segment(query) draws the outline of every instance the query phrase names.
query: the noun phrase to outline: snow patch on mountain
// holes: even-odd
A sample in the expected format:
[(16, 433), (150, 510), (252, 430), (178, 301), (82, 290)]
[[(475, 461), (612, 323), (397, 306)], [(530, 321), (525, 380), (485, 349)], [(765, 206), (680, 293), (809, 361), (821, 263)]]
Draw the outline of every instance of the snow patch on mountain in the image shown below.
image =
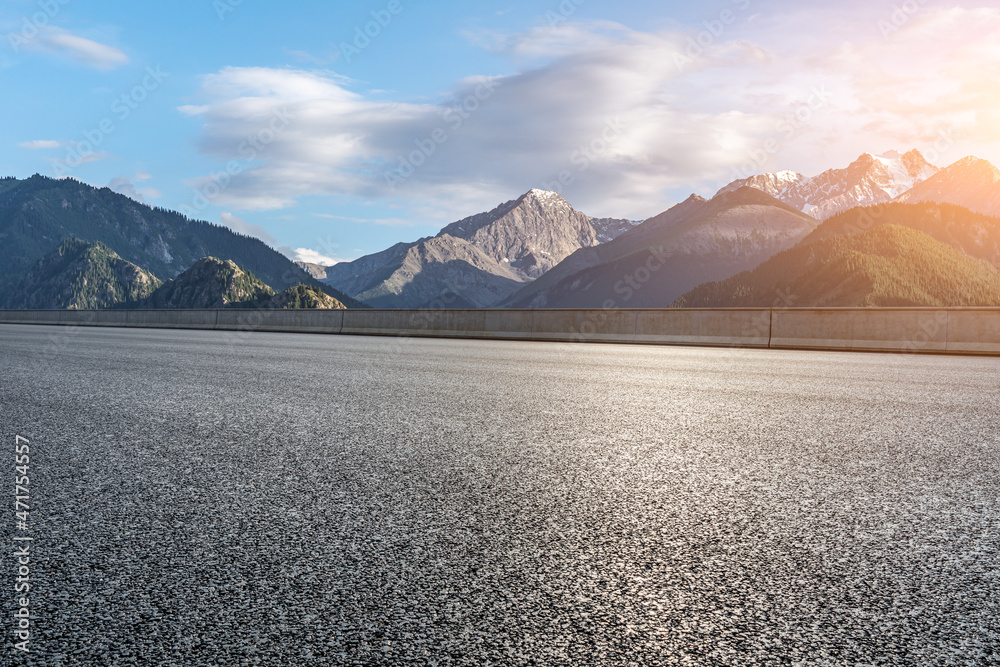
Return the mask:
[(719, 194), (747, 186), (760, 190), (815, 218), (822, 220), (854, 207), (872, 205), (887, 202), (910, 190), (918, 184), (935, 175), (940, 169), (928, 163), (916, 149), (902, 155), (893, 149), (878, 156), (868, 153), (862, 155), (845, 169), (830, 169), (817, 176), (809, 178), (788, 170), (737, 180), (721, 189)]
[(591, 218), (590, 222), (594, 229), (599, 243), (606, 243), (614, 239), (641, 224), (643, 220), (634, 220), (611, 218)]

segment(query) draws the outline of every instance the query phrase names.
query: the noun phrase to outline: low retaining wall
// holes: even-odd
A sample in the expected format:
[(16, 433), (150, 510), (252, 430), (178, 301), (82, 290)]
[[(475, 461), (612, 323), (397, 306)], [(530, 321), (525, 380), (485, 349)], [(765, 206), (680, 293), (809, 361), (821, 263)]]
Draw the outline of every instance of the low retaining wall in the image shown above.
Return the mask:
[(0, 311), (0, 323), (149, 328), (167, 328), (394, 336), (525, 340), (530, 341), (594, 342), (794, 349), (811, 349), (916, 353), (1000, 355), (1000, 308), (952, 309), (899, 308), (895, 309), (801, 309), (645, 310), (183, 310), (77, 311)]
[(676, 310), (638, 311), (634, 342), (654, 344), (687, 344), (713, 346), (729, 346), (767, 348), (769, 344), (771, 321), (771, 312), (766, 309), (713, 310)]
[(220, 310), (214, 328), (218, 330), (318, 333), (340, 334), (343, 324), (343, 310)]
[(948, 310), (918, 309), (875, 309), (865, 310), (843, 309), (793, 309), (795, 310), (774, 310), (771, 331), (771, 346), (776, 348), (827, 349), (865, 351), (911, 352), (948, 352), (949, 314)]
[(1000, 310), (952, 310), (947, 312), (947, 353), (957, 353), (996, 354), (1000, 348)]

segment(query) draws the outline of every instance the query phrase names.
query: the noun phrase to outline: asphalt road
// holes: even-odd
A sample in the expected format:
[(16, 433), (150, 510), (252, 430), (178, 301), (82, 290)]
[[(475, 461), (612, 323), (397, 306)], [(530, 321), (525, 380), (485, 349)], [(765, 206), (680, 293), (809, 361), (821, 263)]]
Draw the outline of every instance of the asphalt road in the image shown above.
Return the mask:
[[(31, 440), (30, 518), (26, 531), (16, 530), (12, 495), (2, 503), (4, 651), (0, 664), (271, 665), (324, 664), (949, 665), (1000, 664), (1000, 359), (654, 347), (35, 327), (0, 325), (0, 406), (4, 488), (12, 492), (15, 435)], [(27, 658), (11, 648), (16, 536), (31, 536), (31, 651)]]

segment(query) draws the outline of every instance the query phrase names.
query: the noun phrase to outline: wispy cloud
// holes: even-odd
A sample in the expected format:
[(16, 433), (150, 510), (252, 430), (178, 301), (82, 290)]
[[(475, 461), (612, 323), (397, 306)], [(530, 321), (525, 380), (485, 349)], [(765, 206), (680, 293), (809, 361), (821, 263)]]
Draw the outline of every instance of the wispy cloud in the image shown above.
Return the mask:
[[(92, 151), (85, 153), (78, 153), (78, 156), (74, 158), (73, 166), (95, 163), (107, 159), (112, 156), (106, 151)], [(59, 168), (65, 169), (65, 163), (63, 159), (59, 158), (50, 158), (49, 161), (57, 166), (57, 173), (61, 173)], [(74, 146), (78, 145), (74, 142), (70, 142), (70, 145)]]
[(64, 29), (48, 26), (40, 29), (37, 35), (25, 44), (24, 48), (52, 53), (66, 57), (85, 65), (103, 70), (109, 70), (129, 63), (130, 59), (124, 52), (117, 48), (72, 33)]
[(314, 213), (314, 217), (357, 223), (384, 226), (414, 226), (419, 224), (413, 220), (402, 218), (366, 218), (339, 216), (338, 215), (319, 213)]
[(124, 175), (113, 178), (106, 186), (111, 190), (124, 195), (142, 203), (149, 204), (148, 200), (160, 198), (162, 195), (158, 189), (149, 187), (145, 188), (136, 188), (134, 181), (144, 181), (152, 177), (144, 172), (140, 172), (131, 179)]

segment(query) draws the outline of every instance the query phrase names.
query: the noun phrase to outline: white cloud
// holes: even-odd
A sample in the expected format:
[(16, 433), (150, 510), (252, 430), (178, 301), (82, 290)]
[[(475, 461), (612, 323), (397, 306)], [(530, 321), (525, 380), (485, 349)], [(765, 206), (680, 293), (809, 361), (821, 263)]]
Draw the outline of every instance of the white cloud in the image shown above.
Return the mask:
[(277, 239), (272, 235), (263, 227), (259, 225), (248, 223), (229, 212), (224, 212), (219, 215), (221, 223), (235, 232), (256, 238), (261, 240), (272, 247), (277, 245)]
[(64, 146), (63, 142), (52, 140), (35, 140), (18, 143), (19, 147), (31, 150), (39, 150), (56, 149)]
[(316, 251), (305, 248), (298, 248), (293, 251), (293, 260), (325, 266), (332, 266), (342, 261), (337, 259), (326, 256)]
[[(507, 200), (533, 187), (560, 188), (582, 210), (633, 216), (658, 212), (664, 189), (710, 177), (724, 151), (749, 147), (759, 119), (721, 109), (686, 113), (669, 103), (669, 85), (679, 74), (673, 60), (677, 40), (634, 34), (627, 48), (613, 42), (591, 54), (559, 58), (553, 63), (500, 79), (471, 78), (457, 83), (449, 96), (435, 104), (371, 101), (348, 89), (347, 82), (318, 72), (229, 68), (207, 78), (202, 93), (207, 103), (182, 107), (182, 111), (205, 121), (199, 148), (225, 162), (242, 157), (239, 148), (248, 136), (266, 136), (270, 141), (253, 153), (254, 161), (220, 192), (215, 202), (241, 210), (285, 207), (305, 195), (334, 194), (401, 202), (417, 215), (445, 220)], [(269, 121), (281, 109), (291, 120), (282, 132), (268, 133)], [(190, 181), (194, 187), (205, 187), (208, 177)], [(573, 184), (559, 185), (560, 175)], [(392, 176), (398, 169), (405, 178)]]
[(108, 182), (107, 187), (113, 191), (126, 196), (142, 203), (148, 203), (136, 189), (133, 183), (125, 175), (121, 175)]
[[(237, 159), (243, 168), (220, 192), (215, 202), (239, 210), (283, 208), (310, 194), (356, 197), (400, 208), (403, 218), (445, 222), (490, 207), (536, 186), (560, 190), (577, 208), (591, 214), (638, 218), (655, 214), (671, 203), (666, 193), (682, 189), (710, 194), (756, 155), (762, 155), (758, 171), (787, 167), (809, 174), (844, 164), (866, 150), (929, 148), (942, 126), (958, 127), (1000, 144), (1000, 10), (936, 10), (916, 17), (886, 40), (871, 17), (827, 23), (825, 35), (812, 39), (818, 11), (807, 7), (750, 18), (744, 15), (692, 58), (688, 32), (640, 32), (612, 23), (568, 23), (514, 35), (476, 34), (477, 43), (509, 59), (517, 72), (492, 81), (475, 76), (456, 82), (449, 94), (434, 102), (382, 101), (353, 91), (354, 82), (326, 71), (229, 67), (206, 77), (197, 100), (180, 110), (203, 121), (199, 149), (224, 163)], [(270, 131), (277, 112), (290, 120), (280, 131)], [(412, 174), (388, 183), (387, 175), (412, 167)], [(246, 137), (258, 137), (260, 146), (248, 151)], [(198, 188), (210, 182), (207, 176), (189, 181)]]
[(71, 157), (69, 156), (63, 159), (57, 158), (49, 158), (49, 161), (56, 165), (55, 171), (58, 173), (87, 164), (98, 162), (107, 159), (112, 156), (106, 151), (101, 151), (79, 152), (77, 149), (78, 143), (74, 142), (69, 142), (76, 152)]
[(149, 204), (148, 199), (159, 199), (162, 195), (156, 188), (136, 188), (133, 182), (134, 180), (141, 181), (148, 180), (149, 175), (141, 172), (132, 179), (130, 179), (123, 174), (111, 180), (107, 185), (108, 188), (142, 203)]
[(313, 216), (327, 219), (340, 220), (355, 223), (360, 223), (368, 225), (373, 225), (393, 227), (398, 226), (415, 226), (420, 223), (411, 219), (403, 218), (364, 218), (340, 216), (330, 214), (314, 213)]
[(85, 65), (104, 70), (112, 69), (130, 62), (129, 57), (120, 49), (80, 36), (59, 28), (49, 26), (40, 29), (38, 35), (24, 44), (24, 48), (32, 49), (56, 54), (68, 57)]

